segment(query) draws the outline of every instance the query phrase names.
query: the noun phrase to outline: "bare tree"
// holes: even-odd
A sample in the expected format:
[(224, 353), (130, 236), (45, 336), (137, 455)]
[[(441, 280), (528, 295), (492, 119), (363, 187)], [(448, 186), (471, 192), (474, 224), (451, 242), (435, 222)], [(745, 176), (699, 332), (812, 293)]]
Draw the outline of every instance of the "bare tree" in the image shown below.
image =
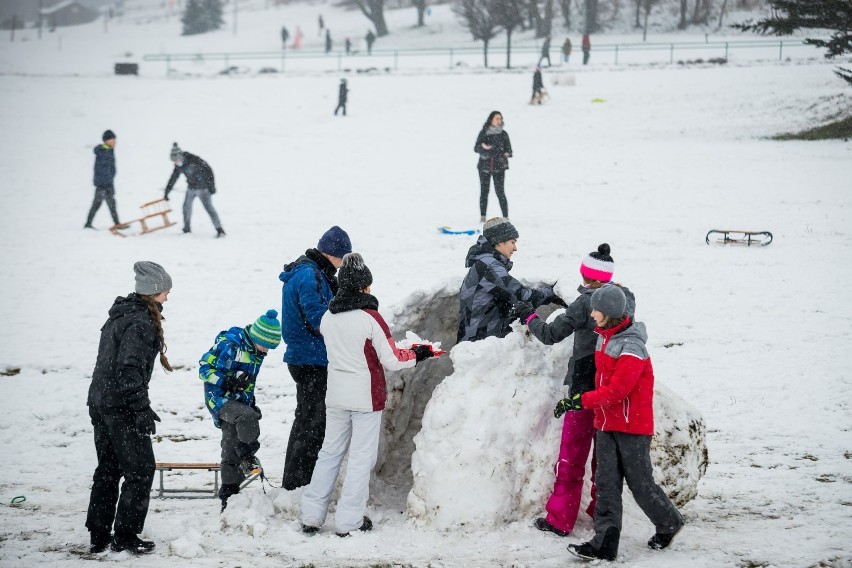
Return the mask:
[(598, 19), (598, 0), (585, 0), (584, 5), (585, 19), (584, 32), (590, 34), (599, 31), (600, 27)]
[(695, 3), (691, 20), (691, 24), (701, 25), (705, 24), (709, 21), (711, 8), (712, 8), (712, 0), (695, 0)]
[(688, 5), (688, 0), (679, 0), (680, 6), (680, 19), (678, 25), (678, 29), (682, 30), (687, 28), (688, 23), (687, 19)]
[(643, 29), (643, 42), (646, 41), (649, 19), (650, 14), (654, 6), (660, 2), (660, 0), (642, 0), (644, 16)]
[(497, 33), (497, 26), (490, 13), (491, 0), (457, 0), (452, 8), (455, 14), (460, 17), (471, 33), (474, 40), (479, 40), (483, 42), (484, 67), (488, 68), (488, 48), (490, 40), (494, 38)]
[(490, 7), (491, 14), (495, 24), (505, 30), (507, 39), (506, 56), (506, 69), (511, 68), (511, 37), (515, 28), (522, 25), (523, 18), (522, 11), (524, 7), (522, 0), (491, 0)]
[(424, 17), (427, 6), (427, 0), (413, 0), (413, 3), (417, 11), (417, 27), (424, 27)]
[(723, 21), (723, 18), (725, 14), (728, 3), (728, 0), (723, 0), (722, 7), (721, 5), (720, 11), (719, 18), (717, 26), (717, 30), (721, 29)]
[(571, 28), (571, 0), (559, 0), (560, 9), (563, 16), (564, 22), (564, 26), (567, 30)]
[(343, 4), (353, 4), (359, 8), (362, 12), (373, 24), (376, 30), (376, 36), (381, 37), (387, 36), (389, 33), (384, 16), (384, 0), (351, 0)]

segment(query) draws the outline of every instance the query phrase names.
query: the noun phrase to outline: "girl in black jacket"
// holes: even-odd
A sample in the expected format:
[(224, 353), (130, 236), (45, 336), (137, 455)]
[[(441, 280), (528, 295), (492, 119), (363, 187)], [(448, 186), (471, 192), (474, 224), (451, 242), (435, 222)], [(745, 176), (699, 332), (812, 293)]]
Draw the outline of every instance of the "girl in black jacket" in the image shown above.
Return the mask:
[(499, 201), (503, 217), (508, 219), (508, 205), (504, 190), (505, 170), (509, 169), (509, 159), (512, 155), (512, 149), (508, 134), (503, 129), (503, 117), (499, 111), (491, 111), (477, 138), (474, 149), (479, 155), (478, 168), (480, 180), (480, 203), (481, 223), (485, 222), (489, 191), (491, 178), (493, 177), (495, 192)]
[[(171, 278), (162, 266), (152, 262), (142, 261), (134, 264), (136, 279), (135, 293), (116, 299), (102, 328), (97, 360), (88, 394), (89, 413), (93, 425), (98, 464), (94, 474), (86, 525), (90, 533), (91, 553), (103, 552), (109, 544), (115, 552), (126, 550), (136, 554), (151, 552), (155, 546), (153, 542), (140, 540), (137, 535), (144, 528), (155, 471), (155, 460), (150, 436), (156, 432), (155, 422), (161, 421), (150, 405), (148, 386), (157, 354), (164, 370), (172, 370), (167, 358), (162, 326), (162, 308), (172, 286)], [(119, 496), (119, 481), (123, 476), (124, 482)], [(115, 534), (111, 534), (114, 524)]]

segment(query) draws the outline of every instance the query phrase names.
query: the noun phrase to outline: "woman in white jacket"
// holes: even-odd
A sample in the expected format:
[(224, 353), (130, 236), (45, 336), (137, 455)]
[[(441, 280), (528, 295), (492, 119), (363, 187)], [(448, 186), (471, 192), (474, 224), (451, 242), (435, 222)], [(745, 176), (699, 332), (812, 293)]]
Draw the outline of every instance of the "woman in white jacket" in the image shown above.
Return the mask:
[(342, 537), (355, 530), (370, 531), (373, 523), (364, 515), (369, 494), (370, 474), (376, 462), (382, 414), (386, 399), (385, 369), (393, 371), (414, 367), (416, 363), (433, 356), (428, 346), (417, 346), (410, 350), (397, 348), (386, 323), (378, 311), (378, 300), (370, 294), (372, 275), (359, 253), (345, 255), (338, 271), (339, 290), (321, 321), (320, 328), (328, 353), (328, 384), (326, 398), (326, 427), (324, 441), (309, 485), (302, 495), (302, 530), (306, 533), (316, 533), (324, 523), (330, 498), (344, 457), (349, 450), (349, 462), (335, 516), (336, 533)]

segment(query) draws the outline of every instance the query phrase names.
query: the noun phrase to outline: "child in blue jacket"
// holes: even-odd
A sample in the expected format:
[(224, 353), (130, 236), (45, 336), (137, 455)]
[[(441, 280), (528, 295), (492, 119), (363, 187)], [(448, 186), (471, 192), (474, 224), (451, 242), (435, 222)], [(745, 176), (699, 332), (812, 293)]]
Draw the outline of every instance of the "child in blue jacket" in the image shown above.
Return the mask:
[(255, 399), (255, 387), (260, 368), (268, 351), (277, 347), (281, 339), (281, 328), (276, 310), (270, 310), (245, 328), (233, 327), (218, 334), (213, 347), (200, 358), (199, 378), (204, 382), (205, 405), (211, 414), (216, 427), (222, 430), (221, 451), (221, 466), (222, 484), (219, 494), (224, 509), (230, 496), (239, 492), (242, 481), (249, 476), (262, 473), (262, 467), (255, 454), (259, 448), (259, 421), (262, 416)]

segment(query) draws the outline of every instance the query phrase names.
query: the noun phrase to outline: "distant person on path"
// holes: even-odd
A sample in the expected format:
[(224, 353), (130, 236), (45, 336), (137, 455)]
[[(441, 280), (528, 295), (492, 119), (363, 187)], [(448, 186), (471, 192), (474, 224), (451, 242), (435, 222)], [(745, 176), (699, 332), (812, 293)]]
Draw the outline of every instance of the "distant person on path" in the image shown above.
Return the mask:
[[(546, 345), (553, 345), (573, 335), (573, 347), (566, 374), (564, 384), (569, 385), (568, 400), (577, 394), (581, 395), (594, 389), (595, 371), (594, 354), (598, 336), (594, 331), (596, 324), (591, 315), (591, 295), (599, 288), (610, 285), (615, 268), (608, 244), (604, 243), (582, 260), (579, 271), (583, 282), (577, 289), (579, 296), (549, 324), (536, 315), (535, 308), (528, 302), (519, 302), (513, 306), (512, 311), (537, 339)], [(593, 410), (582, 409), (564, 413), (561, 441), (557, 461), (554, 467), (555, 475), (553, 490), (546, 504), (547, 515), (536, 519), (534, 524), (539, 530), (552, 532), (558, 536), (566, 536), (573, 530), (579, 511), (587, 462), (595, 435)], [(632, 317), (635, 310), (635, 296), (625, 287), (621, 287), (627, 299), (626, 313)], [(593, 472), (592, 477), (591, 502), (586, 512), (594, 519), (596, 492)], [(595, 461), (591, 469), (595, 472)]]
[(289, 33), (286, 27), (282, 25), (281, 31), (282, 45), (282, 49), (286, 49), (287, 46), (287, 42), (289, 38)]
[(342, 109), (342, 115), (346, 117), (346, 106), (348, 98), (348, 88), (346, 79), (341, 79), (339, 87), (338, 98), (338, 105), (334, 112), (335, 117), (338, 113), (338, 111)]
[(646, 343), (648, 337), (644, 323), (634, 321), (627, 313), (627, 297), (620, 286), (603, 286), (595, 291), (590, 298), (591, 314), (596, 324), (595, 333), (599, 335), (595, 353), (595, 389), (583, 394), (576, 393), (558, 403), (554, 414), (593, 409), (595, 414), (594, 425), (597, 431), (595, 441), (597, 499), (594, 514), (595, 535), (590, 542), (569, 545), (569, 551), (583, 559), (616, 560), (622, 526), (622, 493), (625, 480), (635, 501), (655, 527), (655, 533), (647, 543), (649, 548), (657, 550), (667, 548), (684, 525), (682, 516), (659, 485), (653, 480), (650, 447), (654, 431), (653, 397), (654, 393), (654, 374)]
[(188, 187), (183, 206), (183, 216), (184, 222), (183, 233), (191, 233), (191, 226), (192, 206), (196, 197), (200, 199), (212, 222), (217, 232), (216, 238), (226, 237), (218, 215), (212, 204), (212, 196), (216, 191), (215, 182), (212, 168), (201, 158), (188, 152), (183, 151), (175, 142), (170, 152), (170, 159), (176, 164), (165, 189), (165, 199), (169, 200), (169, 194), (174, 186), (180, 174), (184, 174)]
[(332, 50), (333, 44), (330, 33), (330, 30), (326, 30), (325, 41), (325, 53), (327, 54), (331, 52)]
[(269, 310), (253, 323), (243, 327), (236, 326), (218, 333), (213, 347), (200, 358), (199, 378), (204, 382), (204, 403), (212, 417), (214, 425), (221, 430), (221, 462), (220, 467), (222, 482), (219, 493), (223, 511), (226, 507), (228, 498), (240, 492), (240, 484), (249, 476), (262, 473), (263, 469), (256, 455), (260, 447), (259, 438), (260, 434), (259, 421), (263, 416), (256, 402), (256, 386), (259, 373), (268, 351), (276, 348), (281, 340), (281, 328), (276, 310)]
[(349, 37), (345, 37), (345, 53), (348, 55), (352, 54), (351, 53), (352, 43)]
[(499, 111), (492, 111), (478, 134), (475, 144), (474, 151), (480, 155), (477, 165), (480, 181), (480, 203), (481, 223), (485, 222), (491, 182), (493, 177), (495, 192), (499, 201), (503, 217), (508, 218), (508, 204), (504, 188), (505, 172), (509, 167), (509, 159), (512, 155), (512, 149), (508, 134), (503, 129), (503, 117)]
[(550, 36), (547, 36), (544, 41), (542, 47), (540, 59), (537, 66), (541, 66), (542, 62), (546, 59), (549, 67), (551, 66), (550, 52), (551, 38)]
[(286, 345), (284, 360), (297, 389), (297, 404), (286, 453), (282, 487), (291, 490), (307, 485), (310, 481), (325, 433), (326, 415), (325, 405), (328, 370), (328, 360), (325, 342), (320, 330), (320, 323), (338, 289), (336, 274), (344, 256), (353, 250), (347, 233), (338, 226), (333, 226), (321, 236), (316, 248), (309, 248), (302, 257), (285, 266), (279, 277), (282, 284), (282, 338)]
[(323, 16), (320, 13), (318, 16), (318, 36), (322, 36), (322, 33), (325, 27)]
[(291, 47), (296, 50), (302, 49), (303, 45), (303, 34), (299, 26), (297, 26), (294, 38), (294, 41)]
[(116, 137), (112, 130), (106, 130), (102, 136), (103, 143), (94, 147), (95, 160), (94, 167), (94, 178), (95, 194), (84, 228), (93, 229), (92, 223), (95, 216), (104, 201), (107, 203), (114, 226), (118, 225), (122, 229), (128, 227), (119, 223), (114, 194), (114, 180), (116, 173), (116, 165), (114, 148), (116, 144)]
[(134, 264), (135, 292), (115, 299), (101, 333), (96, 362), (88, 394), (87, 406), (94, 431), (94, 440), (98, 464), (93, 477), (86, 526), (90, 533), (90, 553), (101, 553), (109, 546), (116, 552), (126, 550), (134, 554), (151, 553), (155, 547), (154, 542), (141, 540), (138, 536), (143, 530), (148, 511), (150, 495), (155, 473), (155, 459), (151, 438), (160, 419), (150, 406), (149, 385), (157, 356), (165, 371), (173, 370), (165, 354), (167, 350), (161, 322), (163, 305), (167, 300), (172, 284), (171, 278), (162, 266), (153, 262), (141, 261)]
[(427, 345), (419, 345), (410, 350), (397, 347), (387, 324), (378, 311), (379, 301), (370, 294), (373, 277), (359, 253), (344, 255), (339, 271), (339, 292), (330, 302), (329, 309), (322, 318), (320, 330), (325, 340), (328, 351), (328, 388), (326, 398), (327, 421), (325, 435), (311, 480), (301, 499), (302, 531), (309, 534), (318, 532), (325, 522), (329, 503), (344, 457), (349, 455), (345, 477), (335, 513), (335, 533), (344, 538), (353, 530), (370, 531), (373, 523), (365, 514), (368, 499), (371, 473), (376, 462), (381, 431), (382, 414), (387, 398), (385, 370), (394, 371), (411, 368), (434, 354)]
[(589, 60), (591, 47), (590, 38), (588, 33), (585, 33), (582, 38), (583, 63), (583, 65), (587, 65)]
[(536, 66), (533, 77), (532, 92), (532, 96), (529, 104), (542, 104), (545, 91), (544, 90), (543, 80), (540, 66)]
[(570, 38), (566, 38), (565, 42), (564, 42), (562, 47), (563, 55), (563, 62), (568, 64), (572, 49), (572, 44)]
[(554, 293), (552, 287), (527, 288), (508, 273), (512, 268), (511, 257), (517, 249), (516, 241), (519, 236), (517, 229), (506, 218), (494, 217), (484, 224), (483, 233), (467, 253), (464, 264), (468, 270), (460, 289), (460, 302), (457, 341), (474, 341), (492, 337), (504, 337), (511, 332), (510, 323), (518, 317), (511, 315), (511, 308), (516, 302), (527, 301), (535, 307), (552, 302), (562, 302)]
[(368, 55), (371, 55), (372, 51), (372, 47), (376, 39), (376, 35), (374, 34), (372, 30), (368, 30), (368, 32), (365, 37), (367, 47)]

